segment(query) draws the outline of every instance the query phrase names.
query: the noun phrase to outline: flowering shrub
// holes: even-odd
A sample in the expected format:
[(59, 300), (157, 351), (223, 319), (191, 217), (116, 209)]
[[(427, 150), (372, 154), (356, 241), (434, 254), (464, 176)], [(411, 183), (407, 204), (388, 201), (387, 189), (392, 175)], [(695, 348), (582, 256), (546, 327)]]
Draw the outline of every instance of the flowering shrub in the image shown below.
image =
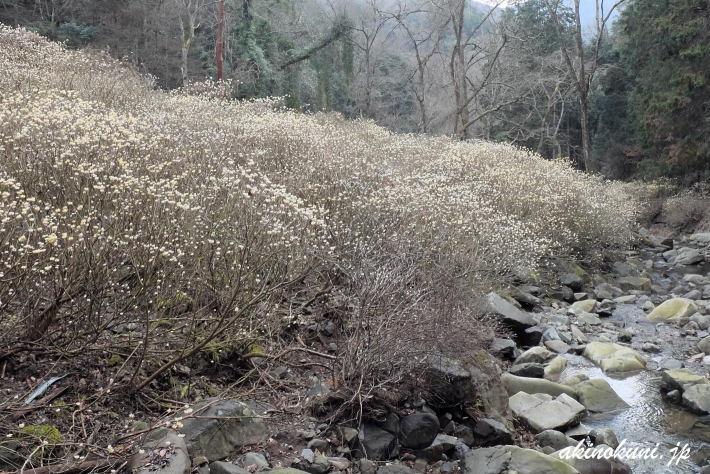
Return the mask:
[[(371, 386), (432, 349), (467, 351), (439, 336), (463, 326), (471, 330), (461, 336), (472, 349), (478, 346), (476, 290), (496, 285), (511, 273), (532, 270), (542, 257), (624, 245), (628, 240), (636, 202), (622, 186), (577, 172), (565, 161), (545, 161), (534, 153), (506, 145), (391, 133), (367, 121), (348, 122), (334, 114), (305, 115), (281, 108), (276, 100), (235, 102), (197, 86), (173, 94), (152, 90), (149, 81), (104, 56), (72, 52), (26, 31), (0, 28), (0, 341), (10, 341), (10, 352), (28, 341), (57, 345), (65, 356), (91, 349), (107, 330), (129, 322), (138, 323), (143, 336), (121, 341), (116, 350), (126, 358), (124, 380), (142, 389), (179, 361), (235, 342), (247, 348), (258, 337), (275, 334), (305, 313), (294, 314), (293, 300), (305, 295), (337, 294), (346, 339), (341, 379), (371, 377)], [(418, 331), (405, 338), (407, 327)]]

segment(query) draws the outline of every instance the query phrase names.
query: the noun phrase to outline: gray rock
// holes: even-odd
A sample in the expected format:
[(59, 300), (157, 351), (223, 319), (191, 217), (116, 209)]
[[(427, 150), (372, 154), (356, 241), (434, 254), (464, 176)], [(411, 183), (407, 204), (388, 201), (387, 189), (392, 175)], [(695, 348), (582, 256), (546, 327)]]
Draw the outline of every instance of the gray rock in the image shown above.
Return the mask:
[(649, 278), (639, 277), (622, 277), (617, 280), (618, 286), (622, 291), (638, 290), (643, 291), (649, 291), (651, 288), (651, 281)]
[(144, 445), (145, 454), (141, 455), (143, 459), (150, 457), (153, 452), (157, 453), (165, 449), (166, 453), (161, 462), (154, 466), (144, 466), (137, 470), (137, 474), (147, 474), (151, 473), (166, 474), (185, 474), (189, 473), (192, 465), (184, 438), (178, 436), (177, 432), (163, 428), (152, 433), (146, 438)]
[(682, 401), (684, 405), (694, 412), (705, 415), (710, 413), (710, 384), (699, 384), (689, 387), (682, 395)]
[(698, 300), (702, 299), (702, 292), (696, 289), (692, 290), (682, 296), (684, 298), (692, 300)]
[(543, 365), (538, 363), (524, 363), (520, 364), (515, 364), (509, 369), (509, 373), (515, 376), (521, 377), (538, 378), (542, 378), (544, 375), (545, 369)]
[(578, 324), (585, 325), (601, 325), (602, 321), (595, 314), (583, 312), (577, 316), (577, 320)]
[(703, 261), (704, 259), (703, 255), (696, 249), (685, 247), (678, 250), (678, 255), (675, 259), (674, 263), (678, 265), (691, 265), (699, 263)]
[(534, 436), (540, 447), (552, 447), (555, 452), (569, 446), (578, 444), (573, 439), (568, 437), (562, 432), (555, 430), (546, 430)]
[[(567, 460), (565, 456), (561, 460), (578, 471), (581, 474), (632, 474), (631, 468), (627, 465), (613, 458), (607, 459), (603, 457), (600, 459), (595, 458), (587, 459), (580, 459), (573, 457)], [(600, 449), (604, 451), (609, 450), (609, 457), (613, 453), (613, 449), (605, 445), (595, 445), (593, 449)], [(556, 452), (550, 456), (556, 458), (560, 457), (560, 452)]]
[(413, 413), (402, 418), (400, 425), (399, 439), (402, 447), (419, 450), (427, 447), (434, 441), (440, 428), (439, 419), (435, 416), (428, 413)]
[(517, 308), (507, 301), (494, 293), (489, 293), (486, 297), (486, 310), (495, 315), (505, 325), (509, 327), (518, 334), (523, 334), (525, 330), (536, 325), (535, 320), (528, 314)]
[(655, 305), (651, 301), (647, 301), (643, 304), (642, 309), (646, 311), (652, 311), (654, 308), (655, 310)]
[(709, 384), (710, 380), (706, 379), (704, 376), (698, 375), (687, 369), (679, 369), (675, 370), (670, 370), (663, 372), (661, 379), (661, 387), (666, 390), (678, 390), (682, 392), (695, 385), (704, 384)]
[(627, 296), (622, 296), (614, 299), (613, 301), (618, 304), (631, 304), (635, 303), (637, 299), (637, 295), (625, 295)]
[(573, 352), (571, 347), (567, 344), (559, 340), (549, 340), (544, 343), (547, 348), (552, 351), (559, 354), (567, 354)]
[(583, 287), (584, 282), (582, 278), (577, 275), (573, 273), (566, 273), (559, 276), (559, 282), (563, 285), (568, 287), (575, 292), (581, 292)]
[(561, 461), (536, 451), (515, 446), (499, 446), (495, 447), (472, 450), (467, 453), (461, 463), (462, 474), (509, 474), (513, 472), (519, 474), (580, 474), (575, 469)]
[(318, 325), (318, 329), (324, 336), (329, 337), (333, 336), (336, 330), (336, 326), (334, 322), (329, 320), (324, 320), (326, 321), (321, 321)]
[(595, 441), (596, 445), (602, 444), (607, 445), (615, 449), (619, 446), (619, 442), (615, 433), (609, 428), (601, 428), (597, 433)]
[(515, 365), (527, 363), (536, 363), (543, 364), (555, 357), (555, 354), (549, 351), (543, 347), (536, 346), (529, 349), (519, 356), (515, 361)]
[(473, 431), (479, 445), (484, 446), (489, 446), (501, 444), (507, 445), (513, 443), (513, 436), (506, 426), (495, 420), (487, 418), (479, 420)]
[(284, 366), (280, 366), (275, 368), (270, 372), (270, 375), (276, 379), (285, 379), (288, 375), (288, 368)]
[(383, 422), (378, 423), (379, 427), (395, 435), (399, 433), (400, 420), (399, 416), (394, 413), (389, 413)]
[(647, 351), (645, 352), (657, 353), (661, 351), (662, 350), (660, 346), (656, 344), (654, 344), (650, 342), (645, 342), (642, 346), (642, 350)]
[(417, 457), (426, 459), (430, 461), (438, 461), (442, 459), (444, 454), (453, 450), (456, 446), (458, 442), (457, 438), (443, 434), (439, 434), (429, 446), (421, 450), (416, 450), (415, 453)]
[(575, 386), (576, 395), (580, 403), (590, 412), (599, 413), (624, 409), (630, 406), (622, 399), (616, 393), (606, 380), (602, 379), (593, 379), (591, 380), (583, 381)]
[(244, 403), (231, 400), (221, 400), (211, 398), (192, 406), (192, 413), (201, 416), (197, 418), (186, 418), (183, 422), (182, 431), (185, 435), (184, 439), (190, 456), (204, 456), (210, 461), (216, 461), (224, 459), (237, 447), (252, 445), (266, 440), (278, 431), (273, 425), (261, 417), (270, 406), (265, 404), (255, 403)]
[(221, 461), (216, 461), (209, 464), (210, 474), (250, 474), (249, 471), (241, 467), (235, 465), (229, 462)]
[(312, 449), (303, 449), (301, 453), (301, 457), (309, 463), (313, 463), (315, 459), (315, 455)]
[(509, 396), (512, 396), (519, 392), (524, 392), (530, 394), (547, 394), (553, 396), (557, 396), (564, 393), (571, 397), (576, 397), (575, 390), (571, 387), (553, 382), (548, 380), (535, 378), (518, 377), (507, 373), (501, 374), (501, 380)]
[(635, 333), (632, 328), (627, 328), (620, 332), (617, 336), (617, 340), (621, 342), (623, 342), (630, 343)]
[(710, 317), (702, 315), (698, 313), (694, 313), (690, 318), (690, 321), (695, 323), (698, 324), (699, 328), (705, 330), (709, 328), (710, 326)]
[(584, 439), (592, 434), (592, 431), (587, 427), (581, 423), (569, 429), (564, 433), (568, 436), (574, 439), (579, 440)]
[(365, 457), (377, 461), (385, 461), (389, 459), (395, 445), (395, 436), (372, 424), (366, 423), (361, 428), (358, 435), (358, 445), (360, 450)]
[(327, 440), (315, 438), (310, 440), (307, 446), (308, 449), (321, 451), (321, 453), (325, 453), (329, 448), (329, 444)]
[(306, 394), (306, 398), (312, 398), (325, 395), (331, 390), (326, 383), (322, 381), (319, 381), (310, 387)]
[(269, 468), (269, 464), (263, 454), (250, 452), (245, 455), (243, 462), (244, 467), (255, 465), (257, 466), (257, 471), (267, 470)]
[(670, 359), (665, 359), (659, 363), (659, 370), (676, 370), (684, 367), (684, 363), (675, 359), (669, 358)]
[(401, 464), (389, 464), (381, 466), (377, 469), (377, 474), (412, 474), (412, 471), (408, 467)]
[(347, 470), (350, 466), (350, 462), (347, 458), (341, 457), (327, 457), (328, 461), (332, 467), (338, 470), (343, 471)]
[(516, 345), (514, 341), (510, 339), (494, 338), (490, 348), (489, 347), (489, 352), (503, 359), (508, 359), (513, 360), (517, 355), (517, 349)]
[(364, 458), (358, 461), (359, 466), (361, 474), (373, 474), (375, 473), (377, 468), (376, 468), (375, 464), (371, 460)]
[(703, 339), (698, 342), (698, 347), (700, 351), (705, 353), (706, 354), (710, 354), (710, 336)]
[(569, 317), (564, 315), (554, 314), (556, 315), (552, 315), (549, 319), (550, 323), (555, 325), (560, 326), (566, 327), (569, 326)]
[(549, 401), (544, 401), (539, 398), (523, 392), (519, 392), (511, 397), (509, 401), (510, 407), (516, 417), (521, 420), (533, 430), (539, 433), (548, 429), (558, 430), (565, 429), (578, 423), (585, 413), (585, 408), (575, 400), (565, 394), (559, 395), (555, 400)]

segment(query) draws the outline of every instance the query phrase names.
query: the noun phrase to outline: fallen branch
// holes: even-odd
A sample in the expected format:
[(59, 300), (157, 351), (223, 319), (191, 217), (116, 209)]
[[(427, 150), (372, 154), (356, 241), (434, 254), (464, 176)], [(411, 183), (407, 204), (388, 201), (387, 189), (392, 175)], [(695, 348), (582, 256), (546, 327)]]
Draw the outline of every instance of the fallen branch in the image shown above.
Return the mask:
[(86, 461), (78, 464), (74, 463), (70, 463), (50, 465), (31, 469), (22, 469), (17, 471), (18, 474), (69, 474), (80, 473), (100, 469), (107, 469), (124, 462), (124, 458), (111, 458), (107, 459), (99, 459), (90, 461)]

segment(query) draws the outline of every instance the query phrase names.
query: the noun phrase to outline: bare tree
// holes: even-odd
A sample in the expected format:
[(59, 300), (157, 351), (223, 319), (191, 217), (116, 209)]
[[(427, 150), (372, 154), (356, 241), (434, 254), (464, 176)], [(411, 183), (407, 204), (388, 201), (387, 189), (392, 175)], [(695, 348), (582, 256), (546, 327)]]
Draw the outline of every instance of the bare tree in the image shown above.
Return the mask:
[[(416, 80), (415, 94), (420, 114), (419, 131), (426, 134), (429, 130), (429, 117), (427, 112), (428, 94), (431, 84), (427, 79), (430, 61), (439, 52), (442, 39), (446, 33), (452, 17), (437, 15), (436, 11), (431, 9), (431, 2), (428, 1), (416, 8), (410, 10), (406, 3), (401, 1), (396, 4), (395, 10), (389, 14), (405, 33), (414, 52), (416, 67), (412, 75)], [(417, 28), (411, 23), (422, 24), (426, 26)], [(427, 20), (423, 24), (420, 19), (423, 15)], [(417, 17), (418, 22), (411, 22), (412, 17)]]
[(589, 95), (592, 82), (597, 69), (600, 49), (603, 37), (606, 31), (606, 25), (614, 10), (622, 4), (625, 0), (617, 0), (606, 13), (603, 0), (596, 0), (596, 8), (595, 29), (589, 56), (586, 56), (585, 47), (582, 32), (582, 25), (580, 15), (580, 0), (574, 0), (574, 23), (573, 27), (574, 51), (568, 46), (567, 38), (564, 33), (559, 13), (559, 9), (561, 5), (561, 0), (543, 0), (546, 7), (554, 23), (559, 45), (566, 63), (569, 73), (572, 77), (577, 93), (580, 106), (583, 158), (586, 172), (595, 172), (591, 158), (591, 149), (589, 123)]
[(189, 81), (188, 68), (188, 57), (190, 47), (195, 37), (195, 30), (199, 27), (198, 20), (198, 16), (201, 9), (207, 4), (207, 0), (174, 0), (179, 12), (178, 18), (180, 26), (182, 43), (181, 50), (181, 70), (183, 86), (187, 85)]

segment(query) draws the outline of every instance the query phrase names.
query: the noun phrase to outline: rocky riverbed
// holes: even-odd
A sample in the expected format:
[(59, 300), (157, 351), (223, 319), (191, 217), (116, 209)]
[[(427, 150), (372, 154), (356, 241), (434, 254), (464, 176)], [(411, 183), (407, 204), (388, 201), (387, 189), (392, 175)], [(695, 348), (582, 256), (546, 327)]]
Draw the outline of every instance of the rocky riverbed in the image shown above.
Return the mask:
[[(555, 283), (545, 288), (529, 283), (486, 296), (487, 311), (509, 329), (509, 337), (496, 338), (476, 367), (467, 367), (455, 360), (432, 357), (427, 382), (438, 382), (442, 388), (436, 401), (413, 400), (377, 420), (355, 420), (337, 425), (324, 424), (316, 418), (300, 420), (287, 430), (271, 422), (269, 405), (211, 399), (177, 414), (168, 426), (150, 432), (129, 466), (141, 472), (220, 474), (246, 474), (269, 470), (279, 474), (359, 472), (366, 474), (414, 474), (460, 472), (468, 474), (645, 473), (710, 472), (710, 381), (707, 376), (710, 358), (710, 234), (698, 234), (674, 240), (657, 238), (642, 229), (643, 247), (619, 255), (611, 273), (593, 275), (568, 262), (549, 262)], [(582, 441), (598, 448), (655, 448), (664, 459), (606, 460), (564, 460), (563, 450)], [(328, 386), (315, 380), (308, 398), (327, 396)], [(684, 454), (670, 464), (675, 449)]]

